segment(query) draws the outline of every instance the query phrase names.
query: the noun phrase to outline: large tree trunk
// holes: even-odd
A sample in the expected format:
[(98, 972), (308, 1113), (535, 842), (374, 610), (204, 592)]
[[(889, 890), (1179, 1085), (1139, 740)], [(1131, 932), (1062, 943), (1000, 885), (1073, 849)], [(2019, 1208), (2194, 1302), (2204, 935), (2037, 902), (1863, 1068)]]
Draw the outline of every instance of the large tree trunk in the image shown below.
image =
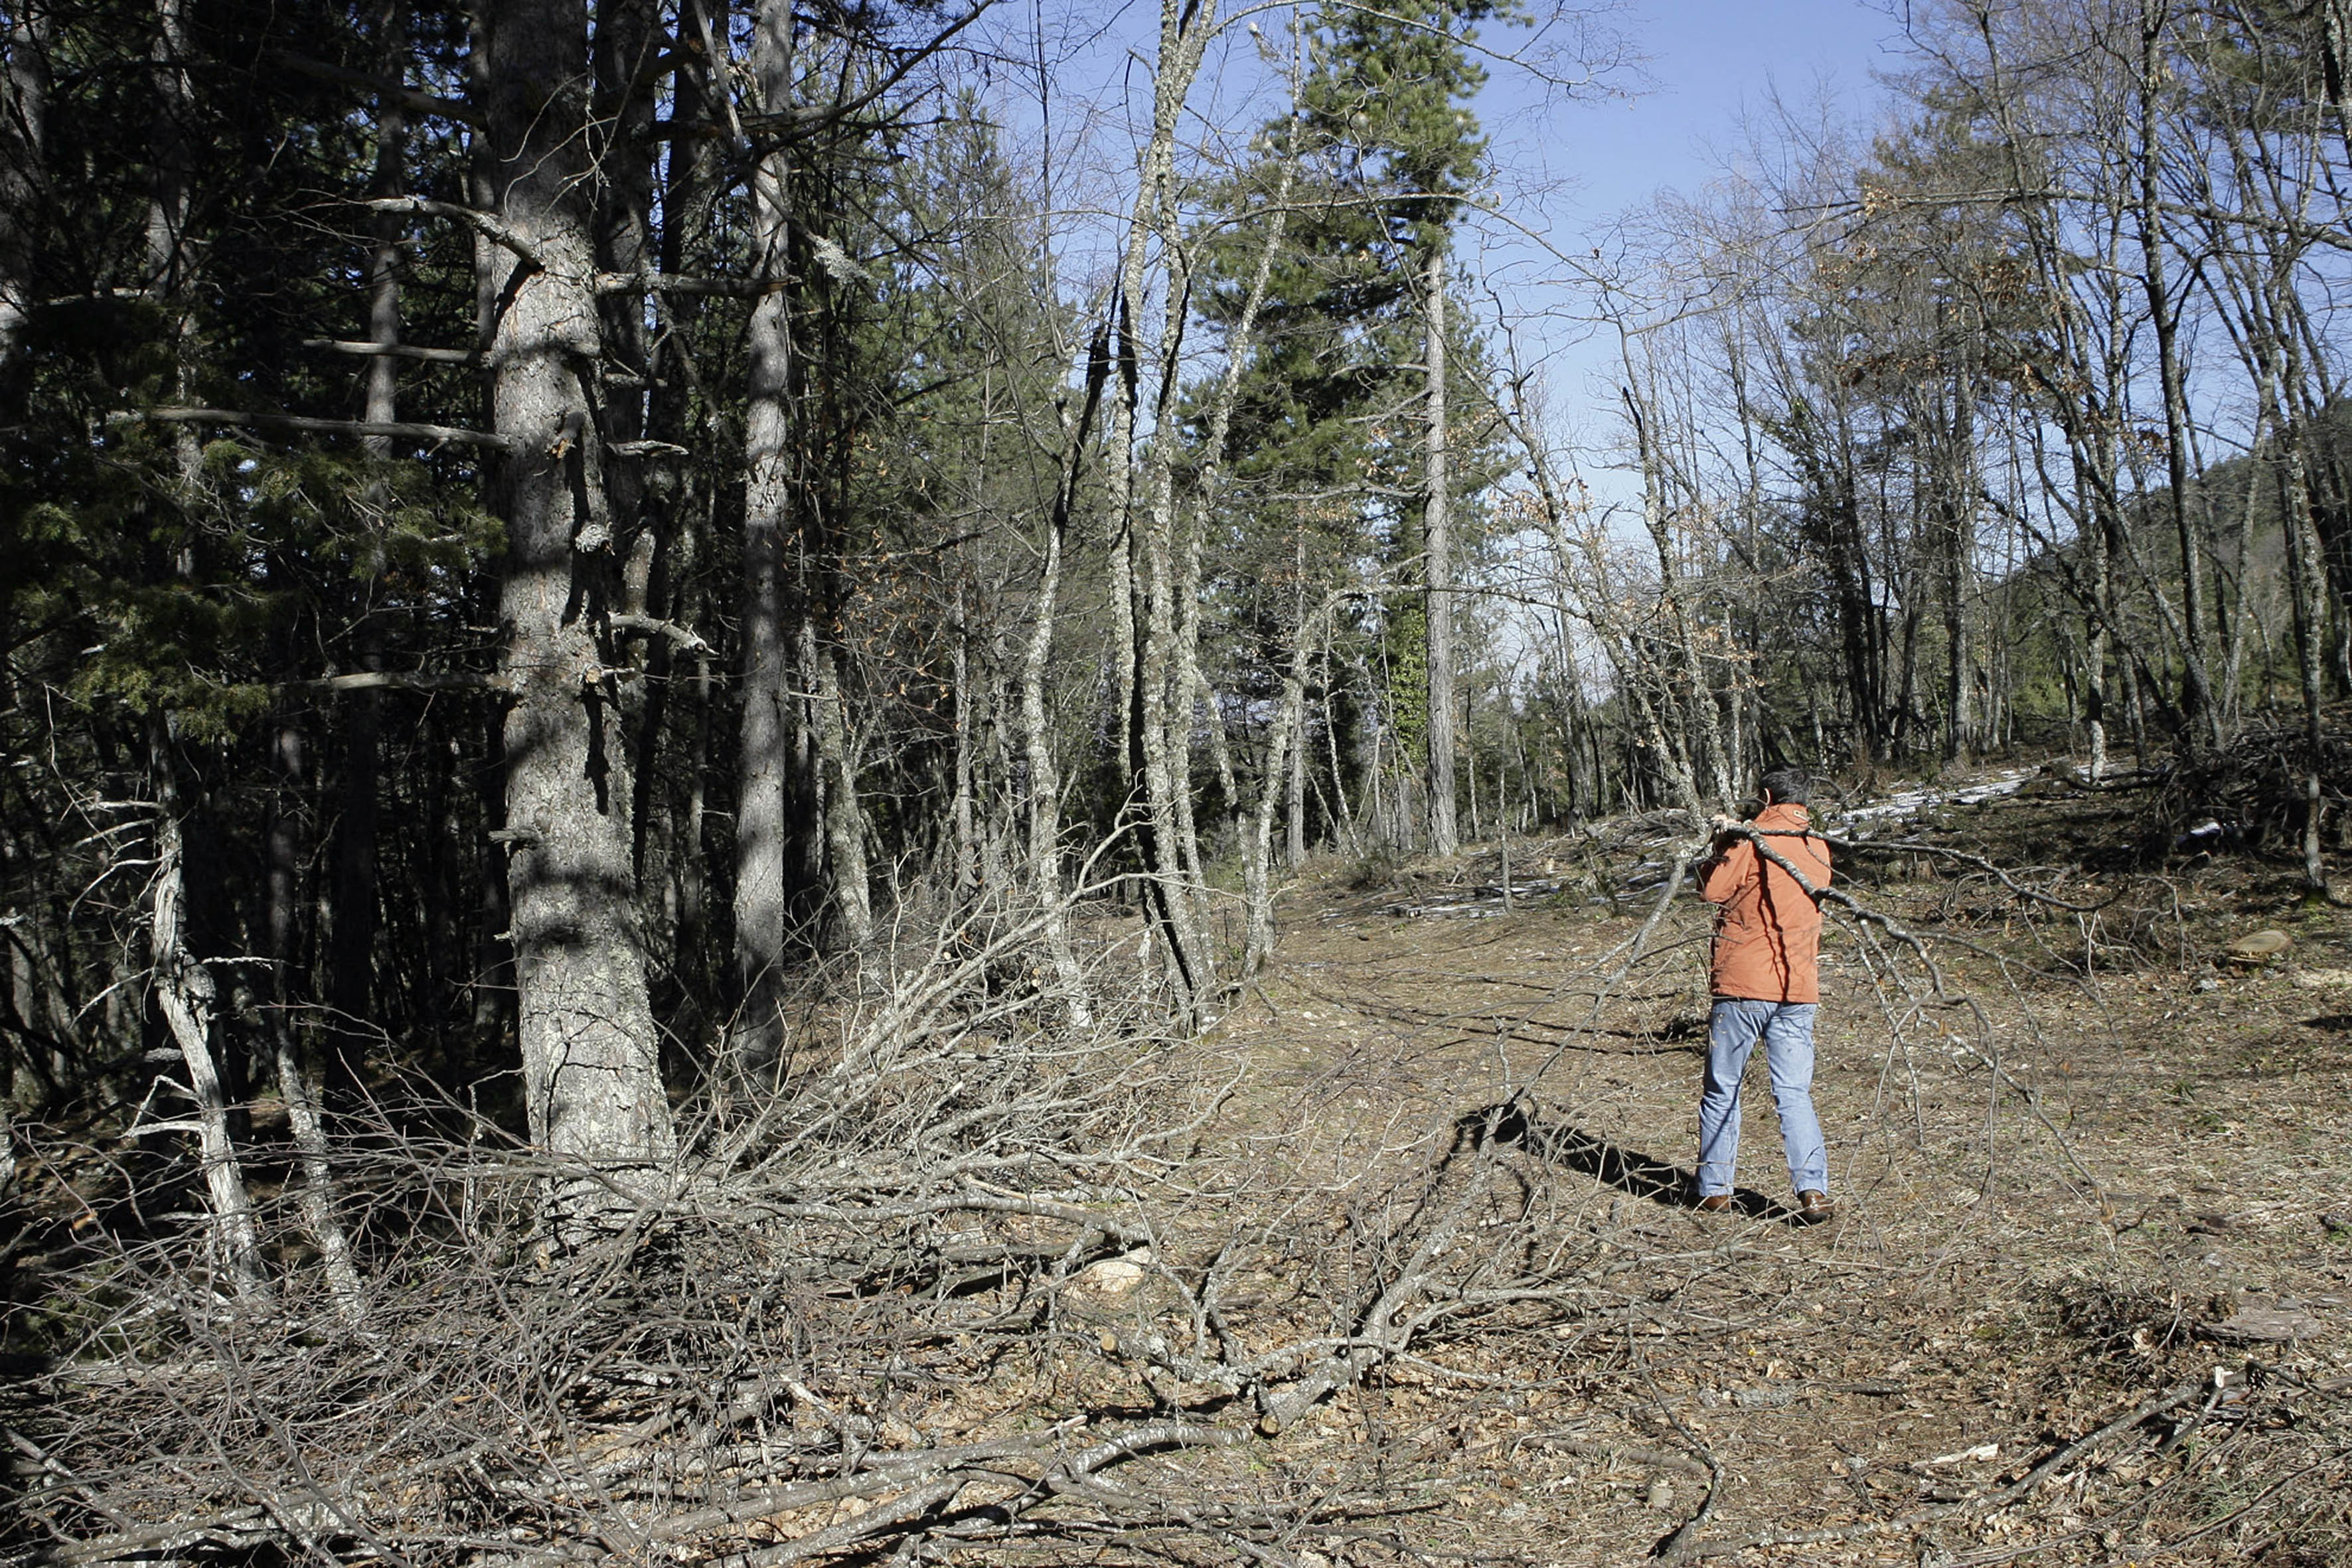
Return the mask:
[[(754, 1066), (774, 1060), (783, 1048), (781, 987), (788, 911), (792, 755), (792, 647), (786, 617), (787, 546), (797, 475), (791, 403), (792, 343), (788, 290), (782, 286), (789, 270), (790, 190), (786, 154), (777, 148), (761, 159), (751, 179), (754, 243), (762, 290), (751, 316), (747, 347), (746, 465), (740, 636), (742, 664), (742, 708), (739, 745), (734, 910), (738, 1017), (735, 1047), (739, 1059)], [(790, 0), (762, 0), (755, 15), (751, 66), (762, 112), (780, 112), (791, 100), (793, 34)]]
[(1452, 628), (1451, 556), (1446, 393), (1446, 298), (1445, 253), (1443, 245), (1434, 247), (1428, 262), (1424, 293), (1426, 395), (1426, 442), (1424, 512), (1426, 659), (1431, 851), (1440, 858), (1451, 857), (1460, 848), (1456, 816), (1454, 641)]
[(506, 233), (497, 291), (505, 302), (491, 347), (495, 429), (513, 443), (505, 470), (508, 552), (500, 608), (505, 626), (504, 668), (514, 694), (505, 728), (509, 871), (526, 1102), (534, 1143), (604, 1173), (607, 1180), (562, 1183), (551, 1198), (559, 1235), (571, 1235), (633, 1188), (649, 1194), (675, 1150), (633, 904), (630, 762), (619, 731), (608, 623), (615, 532), (604, 484), (604, 437), (588, 395), (602, 353), (589, 198), (595, 184), (586, 140), (587, 26), (579, 0), (509, 0), (484, 10), (492, 214)]

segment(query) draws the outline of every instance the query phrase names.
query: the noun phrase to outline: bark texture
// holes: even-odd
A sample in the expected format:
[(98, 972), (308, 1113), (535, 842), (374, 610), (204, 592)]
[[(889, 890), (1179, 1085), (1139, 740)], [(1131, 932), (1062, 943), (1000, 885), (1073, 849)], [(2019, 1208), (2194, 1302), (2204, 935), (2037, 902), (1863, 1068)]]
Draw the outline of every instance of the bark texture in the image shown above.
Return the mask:
[(1425, 507), (1426, 593), (1425, 606), (1431, 849), (1439, 858), (1453, 856), (1459, 848), (1456, 806), (1456, 757), (1446, 393), (1446, 286), (1444, 255), (1442, 247), (1429, 259), (1425, 288), (1425, 365), (1427, 377)]
[[(739, 749), (734, 911), (739, 1010), (735, 1049), (740, 1060), (755, 1065), (773, 1060), (782, 1052), (781, 989), (790, 884), (788, 799), (792, 776), (792, 647), (786, 621), (787, 544), (797, 470), (790, 397), (792, 360), (788, 292), (781, 286), (788, 272), (790, 200), (787, 153), (777, 148), (761, 158), (751, 179), (755, 241), (764, 290), (751, 313), (747, 342), (746, 468), (740, 597), (742, 705)], [(763, 111), (777, 112), (790, 100), (792, 43), (790, 5), (782, 0), (765, 0), (755, 15), (751, 65)]]
[(604, 489), (602, 430), (589, 395), (602, 350), (589, 202), (595, 184), (586, 152), (587, 25), (577, 0), (510, 0), (484, 11), (492, 210), (532, 258), (509, 246), (490, 250), (500, 309), (490, 352), (496, 430), (514, 442), (505, 475), (509, 551), (500, 602), (513, 700), (504, 729), (511, 921), (527, 1108), (534, 1143), (610, 1174), (558, 1195), (559, 1222), (604, 1205), (668, 1161), (675, 1149), (633, 907), (630, 763), (622, 742), (607, 641), (614, 530)]

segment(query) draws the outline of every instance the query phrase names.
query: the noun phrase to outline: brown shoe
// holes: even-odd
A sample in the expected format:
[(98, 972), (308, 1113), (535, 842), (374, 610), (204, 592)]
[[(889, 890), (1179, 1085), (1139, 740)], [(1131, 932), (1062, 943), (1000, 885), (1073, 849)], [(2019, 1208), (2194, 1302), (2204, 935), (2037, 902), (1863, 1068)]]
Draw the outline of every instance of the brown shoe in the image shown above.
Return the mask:
[(1808, 1189), (1799, 1194), (1800, 1203), (1794, 1217), (1799, 1224), (1808, 1226), (1818, 1225), (1833, 1217), (1834, 1209), (1825, 1193)]
[(1730, 1194), (1714, 1194), (1699, 1198), (1694, 1205), (1698, 1212), (1708, 1214), (1725, 1213), (1732, 1208), (1734, 1200)]

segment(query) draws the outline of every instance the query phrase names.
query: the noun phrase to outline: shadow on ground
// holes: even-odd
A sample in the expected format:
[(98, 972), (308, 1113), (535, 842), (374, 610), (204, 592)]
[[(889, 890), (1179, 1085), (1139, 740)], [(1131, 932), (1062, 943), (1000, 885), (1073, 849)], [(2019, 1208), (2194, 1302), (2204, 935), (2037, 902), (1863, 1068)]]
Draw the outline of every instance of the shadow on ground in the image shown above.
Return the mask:
[[(1496, 1142), (1515, 1145), (1549, 1163), (1585, 1173), (1633, 1195), (1676, 1208), (1693, 1208), (1697, 1199), (1696, 1173), (1564, 1124), (1555, 1123), (1519, 1102), (1467, 1112), (1457, 1122), (1472, 1139), (1491, 1136)], [(1780, 1217), (1790, 1212), (1761, 1193), (1743, 1188), (1734, 1194), (1734, 1209), (1749, 1217)]]

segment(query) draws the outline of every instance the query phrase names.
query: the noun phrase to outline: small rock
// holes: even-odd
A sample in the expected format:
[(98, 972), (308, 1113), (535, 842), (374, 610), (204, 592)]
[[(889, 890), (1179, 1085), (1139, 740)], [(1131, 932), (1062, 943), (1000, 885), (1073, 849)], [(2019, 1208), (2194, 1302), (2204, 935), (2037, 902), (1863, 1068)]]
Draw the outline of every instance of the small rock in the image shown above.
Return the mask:
[(1108, 1298), (1121, 1297), (1135, 1290), (1145, 1278), (1146, 1270), (1140, 1264), (1125, 1258), (1106, 1260), (1091, 1265), (1073, 1277), (1071, 1283), (1073, 1289)]
[(1646, 1503), (1650, 1509), (1661, 1511), (1670, 1510), (1674, 1504), (1674, 1489), (1670, 1480), (1662, 1476), (1653, 1480), (1647, 1491)]
[(2300, 969), (2294, 976), (2294, 984), (2312, 989), (2352, 989), (2352, 969), (2339, 968)]
[(1791, 1404), (1797, 1397), (1801, 1389), (1793, 1386), (1740, 1388), (1730, 1391), (1730, 1400), (1737, 1405), (1748, 1408), (1771, 1407)]
[(2227, 1321), (2200, 1324), (2198, 1331), (2206, 1337), (2231, 1343), (2284, 1343), (2316, 1334), (2323, 1325), (2307, 1312), (2286, 1308), (2245, 1305), (2239, 1308)]
[(2200, 994), (2214, 992), (2220, 988), (2220, 982), (2210, 976), (2199, 979), (2192, 989)]
[(2226, 945), (2225, 952), (2232, 961), (2250, 963), (2264, 963), (2293, 946), (2293, 938), (2286, 932), (2274, 929), (2265, 929), (2233, 939)]

